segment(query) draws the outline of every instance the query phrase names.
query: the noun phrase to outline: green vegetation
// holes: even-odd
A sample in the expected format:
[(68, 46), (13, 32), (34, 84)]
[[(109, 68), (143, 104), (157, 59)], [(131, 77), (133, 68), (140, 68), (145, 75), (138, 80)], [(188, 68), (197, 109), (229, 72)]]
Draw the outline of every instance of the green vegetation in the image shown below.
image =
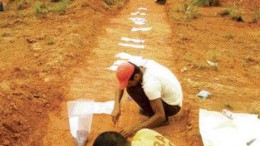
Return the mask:
[(17, 8), (18, 10), (22, 10), (24, 5), (23, 1), (19, 1), (17, 4)]
[(260, 18), (260, 8), (256, 10), (254, 15), (253, 18), (253, 22), (256, 23), (258, 19), (259, 21)]
[[(177, 19), (178, 20), (183, 19), (187, 20), (196, 19), (200, 17), (200, 15), (199, 11), (196, 6), (195, 6), (190, 2), (186, 0), (184, 4), (180, 5), (177, 5), (169, 11), (169, 16), (173, 18), (173, 19)], [(184, 14), (180, 17), (182, 18), (177, 18), (175, 14), (173, 13), (181, 13)]]
[(28, 7), (31, 2), (30, 0), (20, 0), (16, 5), (16, 6), (18, 10), (22, 10)]
[(209, 60), (216, 63), (219, 61), (219, 56), (220, 56), (218, 52), (215, 50), (210, 50), (210, 52), (209, 50), (207, 54), (209, 55)]
[(21, 11), (18, 12), (18, 17), (23, 17), (24, 15), (25, 14)]
[(59, 12), (66, 11), (66, 10), (68, 6), (68, 1), (67, 0), (63, 0), (63, 1), (58, 2), (55, 6), (50, 8), (49, 10), (52, 11)]
[(233, 20), (240, 22), (244, 22), (244, 17), (243, 19), (242, 13), (239, 8), (240, 7), (238, 7), (235, 5), (231, 7), (227, 9), (226, 9), (223, 11), (219, 13), (222, 17), (228, 16)]
[(195, 19), (199, 18), (200, 15), (198, 9), (191, 3), (185, 3), (183, 7), (184, 12), (186, 20), (187, 19)]
[(126, 0), (103, 0), (106, 4), (110, 6), (115, 5), (123, 5), (125, 1)]
[(34, 10), (36, 14), (45, 14), (49, 12), (62, 12), (66, 11), (68, 6), (69, 2), (68, 0), (62, 0), (62, 1), (55, 3), (55, 5), (51, 7), (46, 5), (45, 3), (37, 1), (34, 6)]
[(193, 5), (200, 6), (220, 6), (221, 4), (219, 0), (193, 0), (193, 3), (192, 1)]
[(48, 13), (48, 9), (46, 5), (42, 2), (37, 1), (34, 6), (35, 13), (38, 14), (44, 14)]
[(53, 40), (49, 38), (46, 39), (46, 44), (51, 45), (55, 44)]

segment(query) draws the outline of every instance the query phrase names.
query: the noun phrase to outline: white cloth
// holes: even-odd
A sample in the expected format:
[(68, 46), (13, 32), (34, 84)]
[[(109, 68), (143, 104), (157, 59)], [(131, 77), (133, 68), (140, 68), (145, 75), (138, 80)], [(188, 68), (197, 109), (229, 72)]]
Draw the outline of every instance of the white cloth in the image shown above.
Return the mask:
[(144, 91), (147, 96), (149, 100), (152, 100), (160, 98), (165, 102), (170, 105), (177, 105), (182, 106), (182, 101), (183, 95), (181, 86), (179, 82), (175, 76), (170, 70), (163, 66), (152, 60), (147, 60), (143, 67), (145, 67), (145, 71), (143, 75), (142, 88), (143, 86)]
[(233, 118), (231, 119), (225, 115), (219, 112), (212, 111), (208, 111), (204, 109), (200, 109), (199, 116), (199, 127), (202, 139), (204, 146), (256, 146), (260, 146), (260, 121), (257, 117), (257, 115), (249, 114), (243, 114), (233, 113), (232, 116)]
[(67, 104), (68, 108), (68, 112), (70, 128), (71, 133), (74, 138), (78, 138), (77, 132), (83, 130), (88, 132), (86, 133), (90, 133), (91, 129), (92, 121), (93, 114), (111, 114), (114, 106), (114, 101), (100, 102), (94, 102), (94, 100), (82, 99), (77, 99), (79, 100), (68, 101)]

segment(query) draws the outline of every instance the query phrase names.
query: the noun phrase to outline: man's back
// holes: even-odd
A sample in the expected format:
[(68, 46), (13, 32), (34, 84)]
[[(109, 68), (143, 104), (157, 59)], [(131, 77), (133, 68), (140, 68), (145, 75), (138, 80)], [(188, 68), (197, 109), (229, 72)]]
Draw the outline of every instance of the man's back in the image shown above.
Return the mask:
[(182, 106), (182, 89), (180, 84), (178, 80), (172, 72), (167, 68), (163, 66), (152, 60), (148, 60), (146, 64), (144, 65), (145, 69), (145, 71), (143, 77), (142, 86), (150, 101), (159, 98), (157, 97), (161, 97), (163, 101), (171, 105), (177, 105)]

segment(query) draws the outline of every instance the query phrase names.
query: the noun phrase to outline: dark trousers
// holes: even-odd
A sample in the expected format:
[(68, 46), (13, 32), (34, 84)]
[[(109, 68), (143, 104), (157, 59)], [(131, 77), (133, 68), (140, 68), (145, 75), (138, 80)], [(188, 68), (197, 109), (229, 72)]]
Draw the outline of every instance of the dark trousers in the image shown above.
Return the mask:
[[(150, 102), (150, 101), (146, 95), (143, 89), (141, 84), (139, 82), (139, 84), (133, 87), (128, 87), (127, 90), (128, 93), (131, 97), (139, 106), (144, 112), (145, 113), (150, 116), (154, 115), (154, 113), (151, 107)], [(177, 105), (170, 105), (165, 102), (162, 100), (163, 105), (166, 116), (166, 117), (175, 115), (176, 114), (180, 111), (181, 107)]]

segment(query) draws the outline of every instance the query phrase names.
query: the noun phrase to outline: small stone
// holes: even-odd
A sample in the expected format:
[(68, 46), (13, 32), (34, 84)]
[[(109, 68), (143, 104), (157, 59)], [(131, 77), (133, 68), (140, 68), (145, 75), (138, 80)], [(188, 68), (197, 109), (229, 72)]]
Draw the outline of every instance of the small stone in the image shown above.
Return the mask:
[(215, 78), (213, 79), (218, 81), (219, 79), (220, 78)]
[(187, 67), (183, 67), (181, 70), (182, 73), (186, 72), (187, 71), (188, 71)]
[(39, 54), (38, 53), (34, 53), (33, 56), (35, 57), (39, 57)]
[(33, 95), (34, 98), (40, 98), (40, 96), (38, 95)]
[(190, 125), (186, 128), (188, 128), (188, 130), (192, 130), (193, 129), (192, 125)]
[(37, 40), (27, 37), (25, 38), (28, 43), (35, 43), (36, 41)]
[(38, 51), (42, 49), (40, 45), (41, 44), (36, 43), (32, 45), (32, 50), (34, 51)]
[(200, 75), (195, 75), (199, 78), (202, 78), (202, 76)]
[(44, 80), (44, 82), (49, 82), (50, 80), (50, 78), (46, 77)]
[(13, 92), (12, 94), (16, 96), (20, 96), (24, 94), (20, 92)]

